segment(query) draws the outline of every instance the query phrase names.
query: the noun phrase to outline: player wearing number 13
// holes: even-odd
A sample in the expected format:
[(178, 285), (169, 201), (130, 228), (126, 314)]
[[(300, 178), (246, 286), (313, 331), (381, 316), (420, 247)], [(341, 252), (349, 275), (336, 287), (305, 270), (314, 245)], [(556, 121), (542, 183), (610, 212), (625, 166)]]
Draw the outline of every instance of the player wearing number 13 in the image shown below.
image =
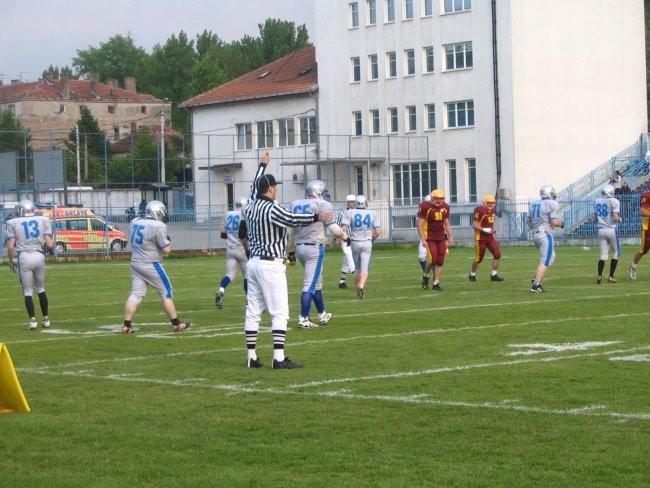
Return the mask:
[(545, 184), (540, 189), (540, 199), (529, 203), (529, 212), (526, 222), (532, 233), (534, 244), (538, 248), (539, 262), (534, 279), (532, 281), (531, 292), (539, 293), (543, 292), (542, 282), (547, 268), (551, 266), (555, 259), (554, 232), (554, 227), (564, 228), (564, 224), (558, 217), (559, 206), (557, 201), (555, 201), (556, 195), (555, 188), (551, 185)]
[[(18, 272), (23, 290), (24, 301), (30, 320), (28, 328), (34, 331), (37, 327), (33, 297), (34, 289), (39, 296), (39, 303), (43, 317), (41, 324), (45, 329), (50, 326), (48, 307), (48, 299), (44, 288), (45, 280), (45, 257), (43, 251), (44, 243), (51, 251), (53, 247), (51, 224), (47, 217), (36, 215), (34, 204), (30, 200), (22, 199), (16, 208), (16, 217), (7, 222), (7, 249), (10, 269), (14, 272)], [(14, 262), (14, 254), (17, 250), (18, 256), (18, 263), (17, 268)]]
[(620, 201), (614, 197), (615, 192), (614, 185), (606, 184), (601, 191), (601, 196), (595, 200), (595, 211), (592, 219), (597, 222), (598, 228), (598, 236), (600, 251), (598, 265), (597, 284), (601, 284), (605, 262), (608, 258), (609, 249), (612, 249), (612, 259), (610, 263), (610, 270), (608, 280), (611, 284), (617, 282), (614, 276), (620, 254), (620, 251), (617, 228), (617, 222), (621, 222), (620, 211)]

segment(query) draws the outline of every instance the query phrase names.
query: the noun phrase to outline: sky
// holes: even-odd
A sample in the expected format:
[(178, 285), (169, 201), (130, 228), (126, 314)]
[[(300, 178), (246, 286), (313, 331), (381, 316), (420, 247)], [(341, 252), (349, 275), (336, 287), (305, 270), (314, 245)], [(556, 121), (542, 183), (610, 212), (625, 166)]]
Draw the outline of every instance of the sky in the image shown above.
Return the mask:
[(271, 18), (294, 22), (297, 26), (305, 23), (312, 43), (315, 41), (314, 22), (314, 0), (84, 0), (0, 0), (0, 16), (2, 20), (0, 31), (0, 78), (5, 84), (14, 79), (25, 81), (36, 81), (49, 66), (72, 66), (72, 59), (77, 56), (77, 51), (99, 46), (115, 35), (131, 35), (135, 45), (150, 54), (154, 45), (164, 44), (171, 35), (185, 32), (190, 40), (206, 29), (218, 35), (221, 40), (228, 42), (241, 39), (245, 35), (259, 37), (258, 25)]

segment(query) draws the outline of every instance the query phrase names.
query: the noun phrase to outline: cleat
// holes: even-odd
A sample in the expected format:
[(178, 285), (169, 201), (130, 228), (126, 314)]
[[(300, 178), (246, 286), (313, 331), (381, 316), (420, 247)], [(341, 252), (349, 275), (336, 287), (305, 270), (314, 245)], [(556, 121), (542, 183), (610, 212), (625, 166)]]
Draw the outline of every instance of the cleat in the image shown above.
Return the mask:
[(324, 311), (323, 313), (319, 315), (319, 323), (320, 325), (324, 325), (328, 323), (332, 318), (332, 314)]
[(433, 291), (443, 291), (439, 284), (440, 283), (434, 283), (433, 287), (432, 288)]
[(273, 360), (272, 367), (274, 369), (291, 369), (302, 368), (303, 366), (302, 364), (296, 363), (291, 361), (289, 357), (287, 355), (283, 361), (279, 361), (275, 359)]
[(360, 299), (365, 299), (365, 293), (363, 288), (358, 287), (357, 290), (357, 297)]
[(600, 275), (598, 276), (597, 277), (596, 283), (598, 284), (601, 284), (602, 280), (602, 276)]
[(176, 332), (183, 331), (187, 329), (191, 326), (191, 322), (181, 322), (173, 326), (173, 331)]
[(491, 281), (499, 282), (504, 281), (504, 278), (500, 277), (497, 273), (497, 275), (491, 275)]
[(471, 274), (469, 275), (468, 276), (469, 281), (474, 282), (478, 281), (476, 280), (476, 276)]
[(347, 288), (347, 284), (344, 282), (340, 282), (338, 286), (339, 289), (345, 289)]
[(254, 359), (250, 358), (248, 358), (246, 365), (247, 368), (259, 368), (263, 367), (263, 364), (259, 358)]
[(429, 277), (427, 276), (423, 276), (422, 279), (421, 283), (422, 287), (424, 290), (428, 290), (429, 284)]
[(135, 331), (132, 327), (128, 327), (124, 326), (121, 332), (123, 334), (131, 334), (135, 333)]
[(530, 290), (531, 292), (538, 293), (542, 293), (545, 291), (540, 283), (537, 284), (533, 284)]
[(223, 307), (223, 302), (224, 294), (222, 291), (218, 291), (215, 295), (215, 304), (217, 309), (222, 309)]
[(614, 277), (610, 276), (609, 278), (608, 276), (608, 282), (612, 283), (616, 283), (618, 282)]
[(42, 328), (49, 328), (51, 324), (51, 323), (49, 319), (50, 318), (46, 319), (44, 318), (41, 323)]
[(631, 266), (630, 265), (629, 271), (630, 277), (632, 280), (636, 280), (637, 278), (637, 271), (635, 267)]
[[(312, 322), (308, 316), (307, 317), (299, 316), (298, 325), (299, 328), (306, 329), (316, 328), (319, 326), (318, 325)], [(331, 319), (331, 315), (330, 313), (330, 317)]]
[(33, 330), (37, 329), (38, 325), (36, 321), (37, 320), (30, 320), (28, 327), (29, 330)]

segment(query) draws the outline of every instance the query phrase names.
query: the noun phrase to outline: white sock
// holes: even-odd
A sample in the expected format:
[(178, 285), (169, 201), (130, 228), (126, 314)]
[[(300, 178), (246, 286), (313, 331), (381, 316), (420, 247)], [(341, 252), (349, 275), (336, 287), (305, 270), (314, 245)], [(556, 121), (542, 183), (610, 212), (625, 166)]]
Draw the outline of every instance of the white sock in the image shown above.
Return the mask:
[(491, 273), (492, 276), (494, 276), (498, 274), (496, 270), (492, 270)]

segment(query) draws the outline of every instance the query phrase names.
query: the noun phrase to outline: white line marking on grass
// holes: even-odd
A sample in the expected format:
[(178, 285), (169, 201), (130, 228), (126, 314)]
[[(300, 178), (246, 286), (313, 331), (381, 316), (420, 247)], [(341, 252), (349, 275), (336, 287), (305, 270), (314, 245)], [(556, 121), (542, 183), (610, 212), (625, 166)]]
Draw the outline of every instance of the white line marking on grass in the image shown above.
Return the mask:
[(650, 354), (642, 354), (640, 355), (636, 355), (620, 357), (616, 357), (610, 358), (610, 361), (619, 361), (642, 362), (650, 362)]
[(540, 343), (528, 344), (509, 344), (508, 347), (513, 348), (526, 348), (528, 350), (506, 353), (506, 356), (515, 356), (539, 354), (553, 352), (560, 352), (574, 350), (584, 350), (618, 344), (622, 344), (622, 341), (609, 341), (607, 342), (592, 342), (576, 343), (554, 344), (544, 344)]

